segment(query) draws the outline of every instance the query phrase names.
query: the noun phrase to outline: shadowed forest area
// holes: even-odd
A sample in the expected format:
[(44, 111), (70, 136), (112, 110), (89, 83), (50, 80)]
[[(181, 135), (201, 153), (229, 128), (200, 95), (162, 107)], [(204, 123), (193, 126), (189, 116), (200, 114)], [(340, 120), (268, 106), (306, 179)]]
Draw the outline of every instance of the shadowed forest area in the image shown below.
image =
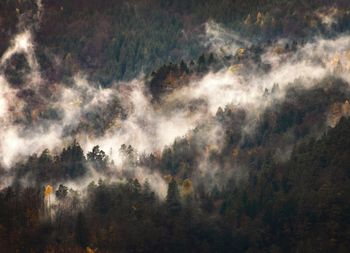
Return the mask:
[[(45, 8), (41, 18), (40, 26), (36, 29), (35, 34), (37, 41), (41, 46), (37, 48), (38, 60), (44, 74), (50, 81), (58, 81), (67, 78), (80, 71), (86, 71), (92, 80), (107, 86), (114, 80), (129, 79), (143, 71), (147, 74), (163, 64), (170, 62), (190, 61), (199, 57), (205, 51), (205, 46), (198, 42), (205, 29), (203, 24), (211, 19), (221, 23), (245, 36), (253, 39), (260, 43), (282, 37), (305, 40), (320, 33), (329, 36), (333, 36), (338, 32), (348, 31), (349, 27), (350, 14), (348, 12), (349, 2), (344, 0), (330, 1), (283, 1), (269, 0), (265, 1), (255, 0), (242, 1), (186, 0), (171, 1), (163, 0), (136, 1), (80, 0), (65, 0), (59, 1), (43, 0), (42, 4)], [(0, 3), (1, 31), (3, 39), (0, 43), (0, 53), (6, 49), (12, 34), (18, 30), (18, 21), (21, 14), (28, 12), (35, 12), (36, 8), (35, 1), (5, 0)], [(313, 11), (319, 10), (321, 14), (331, 12), (335, 5), (340, 11), (334, 15), (340, 16), (338, 22), (331, 22), (325, 26), (321, 16)]]
[(297, 1), (255, 0), (240, 1), (168, 0), (115, 1), (98, 0), (2, 0), (0, 7), (0, 252), (7, 252), (241, 252), (349, 252), (350, 246), (350, 4), (347, 0)]

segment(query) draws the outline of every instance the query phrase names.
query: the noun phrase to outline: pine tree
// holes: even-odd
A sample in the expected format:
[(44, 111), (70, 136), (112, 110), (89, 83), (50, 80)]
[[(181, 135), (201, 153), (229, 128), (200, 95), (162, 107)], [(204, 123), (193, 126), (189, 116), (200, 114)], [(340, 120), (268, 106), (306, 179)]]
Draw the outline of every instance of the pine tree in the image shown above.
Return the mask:
[(205, 72), (206, 70), (207, 65), (206, 64), (206, 59), (204, 54), (203, 54), (199, 57), (198, 62), (198, 72)]
[(67, 187), (62, 184), (60, 184), (58, 189), (55, 194), (58, 199), (61, 200), (65, 199), (68, 193), (68, 187)]
[(67, 149), (63, 149), (62, 153), (61, 154), (60, 159), (67, 175), (71, 178), (76, 178), (85, 175), (87, 169), (86, 168), (84, 152), (79, 144), (75, 139), (73, 143), (73, 144), (68, 147)]
[(81, 212), (79, 212), (77, 217), (76, 224), (75, 233), (76, 231), (76, 239), (78, 243), (81, 247), (85, 248), (88, 246), (89, 240), (89, 233), (88, 228), (84, 214)]
[(167, 196), (166, 199), (166, 203), (168, 211), (172, 214), (178, 214), (181, 209), (181, 202), (180, 195), (177, 182), (176, 181), (173, 177), (168, 186)]
[(187, 73), (185, 74), (189, 73), (189, 69), (186, 63), (182, 60), (180, 64), (180, 69), (181, 73)]

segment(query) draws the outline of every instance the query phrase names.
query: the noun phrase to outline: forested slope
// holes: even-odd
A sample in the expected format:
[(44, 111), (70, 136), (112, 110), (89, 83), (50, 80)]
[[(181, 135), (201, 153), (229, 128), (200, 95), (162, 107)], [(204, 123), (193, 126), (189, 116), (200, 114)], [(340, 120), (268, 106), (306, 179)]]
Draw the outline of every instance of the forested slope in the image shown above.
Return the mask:
[(338, 252), (349, 252), (350, 248), (350, 40), (349, 31), (350, 7), (348, 1), (305, 1), (249, 0), (245, 1), (163, 0), (119, 1), (95, 0), (21, 0), (0, 1), (0, 79), (0, 252)]
[[(128, 79), (135, 77), (142, 71), (148, 73), (165, 63), (196, 59), (204, 52), (206, 46), (199, 43), (206, 28), (204, 24), (211, 19), (233, 29), (244, 36), (260, 41), (272, 40), (280, 38), (306, 39), (318, 34), (334, 35), (338, 32), (348, 31), (349, 25), (348, 1), (339, 0), (335, 1), (277, 1), (273, 0), (263, 1), (255, 0), (243, 1), (204, 1), (200, 0), (182, 1), (163, 1), (158, 0), (138, 1), (68, 0), (59, 1), (43, 0), (42, 5), (45, 9), (40, 18), (40, 25), (34, 28), (38, 44), (37, 48), (40, 64), (44, 73), (53, 81), (58, 81), (79, 71), (85, 71), (93, 80), (108, 86), (113, 80)], [(0, 25), (4, 40), (0, 42), (0, 54), (7, 48), (10, 36), (23, 27), (17, 25), (18, 20), (29, 19), (34, 15), (36, 6), (34, 0), (23, 1), (7, 0), (0, 3), (1, 20)]]

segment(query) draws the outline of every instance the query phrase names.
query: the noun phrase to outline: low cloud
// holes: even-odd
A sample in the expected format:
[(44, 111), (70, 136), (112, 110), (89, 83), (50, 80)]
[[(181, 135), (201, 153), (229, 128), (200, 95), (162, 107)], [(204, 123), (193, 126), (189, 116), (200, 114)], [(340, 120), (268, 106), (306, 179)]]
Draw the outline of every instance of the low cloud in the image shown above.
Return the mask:
[[(268, 71), (257, 71), (260, 67), (252, 61), (246, 60), (237, 67), (240, 71), (232, 71), (232, 66), (228, 66), (216, 72), (211, 72), (163, 97), (158, 105), (152, 104), (143, 76), (126, 83), (116, 83), (109, 88), (101, 88), (88, 82), (83, 74), (75, 75), (72, 84), (46, 84), (41, 76), (35, 55), (35, 45), (31, 31), (27, 29), (15, 36), (9, 48), (1, 57), (1, 69), (14, 54), (24, 54), (31, 68), (30, 78), (22, 88), (11, 87), (2, 71), (0, 78), (0, 164), (8, 169), (17, 161), (33, 153), (38, 153), (46, 148), (57, 150), (75, 139), (80, 142), (85, 152), (90, 151), (97, 144), (110, 155), (117, 167), (123, 165), (123, 157), (119, 150), (122, 144), (132, 145), (138, 153), (161, 152), (164, 146), (171, 145), (177, 137), (188, 137), (197, 126), (211, 122), (219, 107), (223, 108), (228, 104), (233, 108), (243, 108), (247, 113), (246, 125), (240, 126), (244, 132), (254, 132), (254, 125), (258, 117), (277, 100), (282, 101), (288, 85), (298, 79), (304, 88), (309, 88), (328, 75), (337, 75), (349, 82), (350, 46), (350, 35), (342, 35), (334, 39), (314, 38), (312, 42), (296, 46), (295, 50), (286, 50), (283, 46), (287, 41), (280, 41), (264, 49), (261, 55), (261, 62), (271, 67)], [(238, 48), (245, 48), (244, 55), (253, 44), (210, 20), (206, 25), (205, 45), (218, 55), (235, 55)], [(155, 189), (159, 188), (160, 196), (165, 194), (166, 184), (160, 175), (142, 167), (132, 168), (134, 175), (142, 181), (147, 177)], [(213, 123), (203, 134), (203, 141), (220, 150), (221, 143), (220, 124)], [(203, 154), (200, 170), (206, 172), (213, 168), (213, 164), (209, 163), (207, 154)], [(281, 89), (272, 97), (262, 97), (266, 88), (270, 90), (277, 83)], [(30, 90), (32, 100), (18, 94)]]

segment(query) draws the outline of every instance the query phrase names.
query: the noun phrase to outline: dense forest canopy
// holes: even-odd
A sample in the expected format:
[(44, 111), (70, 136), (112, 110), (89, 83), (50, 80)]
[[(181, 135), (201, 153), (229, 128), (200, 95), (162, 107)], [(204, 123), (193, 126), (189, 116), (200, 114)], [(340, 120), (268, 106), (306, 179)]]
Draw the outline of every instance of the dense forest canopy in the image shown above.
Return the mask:
[(347, 0), (325, 1), (249, 0), (245, 1), (209, 0), (115, 0), (5, 0), (0, 3), (0, 252), (301, 252), (350, 252), (350, 53), (350, 4)]
[[(297, 39), (307, 39), (315, 35), (322, 34), (333, 37), (337, 32), (343, 32), (349, 29), (349, 19), (350, 15), (347, 10), (348, 2), (340, 0), (334, 1), (278, 1), (272, 0), (262, 1), (258, 0), (238, 1), (210, 0), (206, 1), (200, 0), (173, 1), (157, 0), (142, 1), (70, 0), (55, 1), (47, 0), (40, 0), (40, 5), (46, 9), (40, 15), (40, 25), (36, 25), (34, 33), (36, 38), (38, 59), (41, 69), (50, 81), (58, 81), (79, 71), (86, 71), (92, 80), (96, 81), (103, 85), (109, 85), (113, 80), (128, 79), (135, 77), (142, 71), (147, 73), (167, 62), (178, 62), (182, 59), (187, 60), (197, 59), (205, 49), (205, 45), (200, 43), (201, 37), (205, 31), (205, 23), (210, 20), (214, 20), (234, 30), (241, 35), (255, 40), (259, 42), (283, 37)], [(4, 52), (13, 34), (22, 28), (18, 25), (24, 19), (31, 19), (37, 8), (34, 0), (7, 0), (0, 3), (1, 31), (3, 39), (0, 43), (0, 53)]]

